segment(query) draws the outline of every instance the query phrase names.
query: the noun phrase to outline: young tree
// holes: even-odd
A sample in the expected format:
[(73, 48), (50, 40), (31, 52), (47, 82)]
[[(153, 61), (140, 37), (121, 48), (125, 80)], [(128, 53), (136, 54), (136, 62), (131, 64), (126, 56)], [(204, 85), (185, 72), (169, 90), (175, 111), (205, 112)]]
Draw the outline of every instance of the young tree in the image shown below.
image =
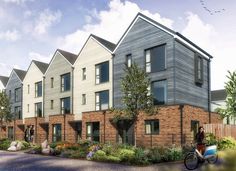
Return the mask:
[(134, 136), (134, 143), (136, 146), (136, 122), (140, 111), (145, 111), (146, 114), (150, 115), (156, 113), (156, 108), (154, 108), (153, 102), (153, 98), (150, 92), (150, 80), (147, 73), (142, 69), (138, 67), (137, 63), (133, 63), (130, 68), (126, 66), (124, 70), (125, 74), (121, 82), (121, 90), (123, 95), (122, 98), (122, 102), (124, 106), (123, 109), (114, 109), (115, 115), (113, 121), (116, 122), (123, 120), (130, 120), (132, 121), (130, 125), (134, 124), (135, 133)]
[(5, 92), (0, 92), (0, 127), (2, 126), (4, 121), (7, 122), (8, 122), (12, 121), (13, 117), (13, 115), (11, 113), (10, 102), (8, 97)]
[(236, 116), (236, 72), (232, 72), (232, 74), (229, 70), (228, 73), (227, 77), (229, 80), (226, 84), (225, 82), (225, 87), (227, 95), (226, 100), (226, 106), (221, 108), (216, 109), (217, 113), (218, 111), (222, 117), (223, 118), (227, 118), (227, 124), (229, 124), (229, 119), (231, 118), (235, 118)]

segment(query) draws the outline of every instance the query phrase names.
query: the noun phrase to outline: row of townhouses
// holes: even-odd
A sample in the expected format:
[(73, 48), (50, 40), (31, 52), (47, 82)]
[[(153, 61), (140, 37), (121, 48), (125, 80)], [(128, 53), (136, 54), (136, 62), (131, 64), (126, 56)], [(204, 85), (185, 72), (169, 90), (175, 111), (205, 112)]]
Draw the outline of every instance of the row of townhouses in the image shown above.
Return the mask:
[[(10, 98), (12, 113), (16, 114), (13, 122), (4, 124), (0, 130), (0, 137), (6, 137), (16, 139), (24, 139), (29, 129), (34, 129), (34, 142), (39, 143), (46, 139), (50, 142), (61, 141), (74, 142), (87, 139), (94, 141), (118, 143), (134, 143), (134, 134), (136, 130), (136, 144), (142, 146), (152, 146), (170, 144), (183, 144), (193, 140), (193, 136), (198, 126), (207, 123), (221, 123), (219, 116), (210, 109), (211, 96), (210, 83), (210, 64), (212, 56), (182, 35), (164, 26), (142, 14), (139, 12), (119, 41), (115, 44), (94, 35), (90, 35), (78, 55), (58, 49), (54, 54), (49, 64), (33, 60), (26, 71), (13, 69), (9, 77), (0, 77), (2, 87)], [(134, 126), (126, 127), (126, 122), (120, 122), (120, 127), (111, 121), (113, 114), (108, 109), (112, 107), (117, 108), (122, 108), (121, 78), (124, 74), (124, 64), (130, 65), (135, 62), (148, 73), (151, 80), (151, 90), (154, 97), (154, 104), (159, 106), (158, 114), (149, 116), (142, 112), (138, 115), (137, 125), (134, 131)]]

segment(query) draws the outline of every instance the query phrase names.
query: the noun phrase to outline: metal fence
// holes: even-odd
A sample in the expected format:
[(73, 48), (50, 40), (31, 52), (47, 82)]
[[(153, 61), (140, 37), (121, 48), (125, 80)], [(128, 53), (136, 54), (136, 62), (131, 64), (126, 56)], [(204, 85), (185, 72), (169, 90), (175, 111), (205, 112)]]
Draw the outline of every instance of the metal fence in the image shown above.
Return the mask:
[(236, 125), (232, 125), (218, 124), (204, 124), (203, 126), (205, 130), (206, 133), (213, 133), (216, 137), (217, 138), (219, 139), (223, 137), (227, 137), (229, 136), (235, 138), (236, 138)]

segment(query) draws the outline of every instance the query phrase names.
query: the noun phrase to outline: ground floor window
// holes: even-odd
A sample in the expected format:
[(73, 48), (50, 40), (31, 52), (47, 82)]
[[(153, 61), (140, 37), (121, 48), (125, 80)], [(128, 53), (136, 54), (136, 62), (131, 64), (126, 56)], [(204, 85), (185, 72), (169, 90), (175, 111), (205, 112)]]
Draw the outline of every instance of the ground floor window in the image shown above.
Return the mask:
[(35, 103), (35, 113), (36, 117), (42, 117), (42, 102), (38, 103)]
[(100, 140), (100, 132), (99, 134), (100, 130), (99, 132), (100, 128), (100, 123), (98, 122), (87, 122), (86, 125), (86, 138), (89, 140), (99, 142)]
[(13, 127), (8, 127), (8, 139), (13, 140), (14, 138), (14, 132)]
[(61, 129), (62, 131), (61, 124), (54, 124), (53, 127), (52, 141), (54, 142), (58, 142), (62, 140), (62, 134)]
[(159, 125), (159, 120), (157, 119), (155, 120), (146, 120), (145, 123), (145, 133), (148, 134), (159, 134), (160, 130)]
[(193, 138), (194, 140), (195, 138), (195, 137), (198, 131), (199, 125), (199, 121), (193, 120), (191, 122), (191, 130)]
[(20, 106), (16, 106), (15, 109), (15, 117), (16, 119), (20, 119), (21, 121), (22, 117), (22, 113), (21, 108)]

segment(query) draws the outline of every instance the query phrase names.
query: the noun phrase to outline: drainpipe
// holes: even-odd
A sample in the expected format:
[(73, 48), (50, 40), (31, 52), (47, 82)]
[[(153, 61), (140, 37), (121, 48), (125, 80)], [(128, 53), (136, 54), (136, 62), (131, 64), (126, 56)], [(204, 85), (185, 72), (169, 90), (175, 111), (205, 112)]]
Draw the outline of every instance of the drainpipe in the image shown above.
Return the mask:
[(44, 113), (45, 107), (44, 108), (45, 104), (45, 76), (43, 76), (43, 99), (42, 106), (43, 104), (43, 109), (42, 114), (44, 118), (45, 116), (45, 111)]
[(210, 72), (211, 74), (210, 68), (210, 64), (211, 60), (209, 59), (207, 63), (207, 65), (208, 71), (207, 69), (208, 74), (207, 72), (208, 78), (208, 109), (209, 119), (209, 123), (211, 123), (211, 81)]
[(71, 69), (72, 67), (72, 77), (71, 75), (72, 81), (72, 90), (71, 97), (72, 95), (71, 100), (71, 113), (74, 114), (74, 104), (73, 106), (74, 100), (74, 68), (72, 65)]
[(65, 126), (66, 122), (66, 114), (65, 113), (63, 114), (64, 120), (64, 141), (66, 141), (66, 127), (65, 129), (66, 125)]
[(34, 132), (35, 136), (34, 134), (35, 140), (36, 145), (38, 142), (37, 137), (38, 139), (37, 134), (37, 125), (38, 121), (37, 123), (37, 118), (36, 116), (35, 129), (35, 134)]
[(106, 111), (103, 111), (104, 119), (103, 123), (104, 122), (103, 126), (104, 124), (104, 137), (103, 135), (104, 139), (104, 142), (102, 143), (105, 143), (105, 132), (106, 128), (105, 127), (106, 115)]
[(184, 106), (182, 103), (180, 106), (179, 104), (180, 116), (180, 135), (181, 141), (181, 145), (183, 145), (183, 110)]

